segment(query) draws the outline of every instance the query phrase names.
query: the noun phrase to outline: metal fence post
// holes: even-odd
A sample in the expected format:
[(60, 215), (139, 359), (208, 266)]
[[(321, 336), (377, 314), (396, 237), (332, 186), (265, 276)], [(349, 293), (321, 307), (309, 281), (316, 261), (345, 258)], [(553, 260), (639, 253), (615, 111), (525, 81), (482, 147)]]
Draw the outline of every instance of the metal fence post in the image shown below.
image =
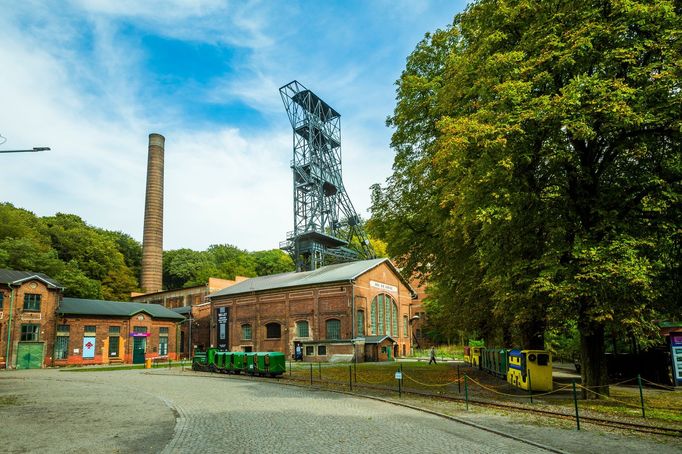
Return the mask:
[(465, 400), (466, 408), (467, 412), (469, 408), (468, 401), (468, 377), (466, 373), (464, 376)]
[(318, 361), (318, 371), (320, 381), (322, 379), (321, 366), (321, 362)]
[(312, 387), (313, 383), (313, 365), (311, 362), (310, 367), (310, 384)]
[(458, 394), (461, 394), (461, 388), (460, 371), (460, 367), (461, 366), (457, 365), (457, 376), (458, 390)]
[(529, 368), (527, 372), (528, 374), (528, 389), (530, 398), (530, 402), (532, 405), (533, 401), (532, 383), (531, 381), (531, 372)]
[(353, 388), (352, 387), (352, 367), (353, 366), (349, 365), (349, 388), (352, 393)]
[(577, 396), (576, 388), (576, 384), (575, 380), (572, 381), (573, 389), (573, 394), (575, 410), (576, 420), (577, 429), (579, 432), (580, 428), (580, 424), (578, 407)]
[(643, 390), (642, 386), (641, 375), (639, 374), (638, 373), (637, 378), (639, 389), (641, 406), (642, 416), (644, 418), (646, 418), (645, 413), (645, 409), (643, 395)]

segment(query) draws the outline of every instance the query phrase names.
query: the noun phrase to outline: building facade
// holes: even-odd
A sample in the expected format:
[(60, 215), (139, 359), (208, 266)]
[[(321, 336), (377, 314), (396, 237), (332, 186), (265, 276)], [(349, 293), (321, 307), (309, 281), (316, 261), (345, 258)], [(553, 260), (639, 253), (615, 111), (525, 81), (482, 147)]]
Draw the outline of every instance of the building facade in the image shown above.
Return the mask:
[(63, 298), (57, 310), (54, 349), (54, 359), (51, 365), (58, 366), (120, 363), (141, 364), (147, 359), (155, 358), (173, 360), (177, 359), (179, 343), (178, 326), (185, 319), (182, 315), (156, 304), (150, 304), (106, 301), (71, 298)]
[(253, 278), (209, 295), (212, 313), (211, 345), (230, 351), (280, 351), (293, 356), (297, 346), (301, 346), (304, 361), (332, 360), (335, 356), (351, 358), (355, 356), (358, 361), (391, 359), (409, 353), (411, 348), (410, 307), (414, 292), (389, 259), (374, 259), (326, 266), (310, 272), (288, 273)]
[(41, 273), (10, 270), (0, 270), (0, 365), (4, 367), (35, 368), (51, 364), (53, 354), (55, 327), (54, 322), (54, 315), (61, 296), (62, 288), (59, 283)]
[(211, 315), (210, 303), (207, 299), (208, 295), (248, 279), (242, 276), (236, 276), (235, 280), (230, 280), (210, 277), (205, 285), (161, 291), (152, 293), (131, 293), (131, 301), (141, 303), (157, 304), (172, 310), (184, 317), (184, 323), (179, 325), (179, 337), (178, 354), (182, 357), (189, 357), (194, 348), (203, 349), (210, 345)]

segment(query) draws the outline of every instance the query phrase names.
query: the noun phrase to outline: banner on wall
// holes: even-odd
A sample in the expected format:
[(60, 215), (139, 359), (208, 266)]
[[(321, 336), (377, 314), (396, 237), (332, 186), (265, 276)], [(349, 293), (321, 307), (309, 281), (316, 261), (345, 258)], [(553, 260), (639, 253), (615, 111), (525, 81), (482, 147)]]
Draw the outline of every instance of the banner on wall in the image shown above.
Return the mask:
[(94, 359), (95, 355), (95, 349), (96, 337), (83, 337), (83, 350), (82, 357), (85, 359)]
[(217, 334), (217, 344), (219, 349), (223, 350), (227, 350), (228, 340), (228, 327), (229, 309), (225, 307), (216, 308)]

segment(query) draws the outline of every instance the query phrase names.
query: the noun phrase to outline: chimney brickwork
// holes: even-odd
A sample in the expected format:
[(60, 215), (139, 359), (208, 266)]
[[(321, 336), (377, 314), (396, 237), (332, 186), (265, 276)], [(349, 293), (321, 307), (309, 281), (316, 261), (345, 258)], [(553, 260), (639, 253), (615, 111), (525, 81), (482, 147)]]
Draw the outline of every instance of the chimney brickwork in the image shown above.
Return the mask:
[(164, 173), (164, 155), (165, 139), (161, 134), (151, 133), (149, 139), (145, 209), (144, 224), (141, 287), (147, 293), (161, 291), (162, 287), (163, 228), (163, 195)]

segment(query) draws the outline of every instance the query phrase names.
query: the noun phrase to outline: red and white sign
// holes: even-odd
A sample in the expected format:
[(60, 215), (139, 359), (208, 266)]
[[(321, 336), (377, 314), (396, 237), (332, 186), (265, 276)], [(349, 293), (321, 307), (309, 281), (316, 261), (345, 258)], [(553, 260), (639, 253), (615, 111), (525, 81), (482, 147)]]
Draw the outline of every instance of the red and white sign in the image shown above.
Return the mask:
[(95, 351), (96, 337), (83, 337), (83, 352), (82, 357), (85, 359), (94, 359), (95, 355)]

